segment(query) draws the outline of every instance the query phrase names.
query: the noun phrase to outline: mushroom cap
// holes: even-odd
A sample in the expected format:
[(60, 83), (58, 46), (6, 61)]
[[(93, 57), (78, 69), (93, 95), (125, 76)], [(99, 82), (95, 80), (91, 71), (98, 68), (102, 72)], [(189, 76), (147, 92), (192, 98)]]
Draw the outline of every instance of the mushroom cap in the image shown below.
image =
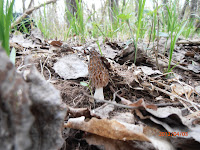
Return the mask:
[(90, 57), (89, 66), (88, 64), (89, 77), (91, 81), (91, 85), (96, 88), (104, 87), (108, 84), (109, 80), (109, 75), (108, 71), (104, 65), (104, 63), (102, 61), (101, 56), (97, 51), (93, 50), (91, 50), (90, 53)]

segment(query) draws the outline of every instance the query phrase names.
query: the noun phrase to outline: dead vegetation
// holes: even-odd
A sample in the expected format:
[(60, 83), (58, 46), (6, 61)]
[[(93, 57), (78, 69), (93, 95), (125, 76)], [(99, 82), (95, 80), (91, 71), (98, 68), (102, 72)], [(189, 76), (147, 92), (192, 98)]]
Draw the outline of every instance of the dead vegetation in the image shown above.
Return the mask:
[[(192, 42), (193, 40), (178, 41), (174, 51), (172, 65), (175, 65), (173, 72), (165, 73), (168, 65), (168, 60), (164, 53), (165, 49), (163, 44), (166, 39), (164, 38), (159, 41), (159, 45), (158, 62), (161, 70), (157, 69), (155, 56), (153, 51), (145, 50), (144, 46), (149, 43), (142, 43), (138, 44), (138, 49), (136, 65), (134, 63), (134, 48), (132, 42), (121, 42), (117, 41), (113, 42), (100, 42), (101, 50), (108, 64), (104, 64), (109, 70), (110, 79), (108, 84), (104, 89), (104, 100), (92, 97), (89, 87), (79, 84), (83, 81), (89, 85), (88, 72), (87, 66), (89, 62), (88, 58), (89, 54), (87, 50), (94, 49), (99, 52), (96, 42), (89, 39), (85, 44), (81, 45), (72, 39), (66, 42), (60, 41), (48, 41), (44, 40), (39, 30), (35, 29), (30, 36), (26, 37), (21, 34), (12, 36), (10, 40), (11, 47), (15, 47), (17, 51), (16, 64), (16, 71), (18, 76), (22, 76), (29, 87), (29, 92), (31, 110), (28, 106), (10, 113), (10, 117), (15, 113), (22, 111), (22, 116), (25, 110), (31, 112), (30, 116), (34, 117), (36, 121), (30, 120), (30, 126), (27, 126), (27, 131), (34, 129), (34, 126), (40, 125), (42, 131), (34, 132), (37, 136), (44, 132), (42, 143), (37, 143), (38, 137), (33, 140), (43, 149), (47, 149), (48, 140), (44, 141), (47, 137), (51, 141), (50, 133), (55, 134), (54, 138), (62, 132), (63, 137), (65, 140), (61, 148), (61, 139), (54, 149), (66, 150), (71, 149), (176, 149), (198, 149), (200, 144), (199, 111), (200, 82), (199, 77), (200, 67), (199, 63), (200, 53), (200, 48), (197, 42)], [(62, 113), (60, 120), (56, 122), (56, 116), (52, 114), (51, 110)], [(59, 98), (59, 93), (55, 92), (53, 86), (59, 90), (62, 101), (56, 102)], [(35, 73), (34, 69), (30, 70), (30, 66), (35, 66), (39, 72)], [(49, 125), (49, 129), (45, 129), (45, 124)], [(56, 129), (56, 133), (51, 133), (52, 129)], [(45, 108), (49, 111), (40, 111)], [(48, 101), (50, 106), (44, 104)], [(18, 86), (13, 86), (15, 91)], [(1, 96), (5, 92), (1, 90)], [(63, 123), (63, 129), (59, 128)], [(8, 67), (7, 72), (12, 68)], [(153, 46), (150, 42), (149, 47)], [(66, 109), (66, 114), (63, 113)], [(42, 98), (44, 102), (40, 101)], [(6, 113), (9, 111), (2, 111)]]

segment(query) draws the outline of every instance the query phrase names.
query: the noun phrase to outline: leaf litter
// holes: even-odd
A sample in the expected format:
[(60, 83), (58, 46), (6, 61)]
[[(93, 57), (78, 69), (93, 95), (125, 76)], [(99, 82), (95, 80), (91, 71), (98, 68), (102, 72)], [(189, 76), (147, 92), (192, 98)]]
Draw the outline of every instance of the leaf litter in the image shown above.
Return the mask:
[(89, 54), (88, 50), (92, 48), (100, 53), (96, 42), (90, 39), (84, 44), (79, 43), (73, 39), (66, 41), (54, 40), (48, 41), (43, 39), (41, 32), (35, 30), (30, 36), (20, 35), (13, 35), (10, 40), (11, 46), (15, 48), (17, 53), (16, 62), (16, 67), (19, 72), (23, 70), (24, 72), (28, 69), (28, 65), (24, 61), (28, 54), (32, 56), (33, 63), (45, 79), (56, 87), (61, 93), (62, 101), (67, 105), (67, 109), (63, 131), (63, 137), (65, 141), (61, 150), (82, 148), (107, 149), (138, 149), (197, 149), (200, 145), (200, 123), (199, 85), (200, 87), (199, 72), (199, 65), (200, 49), (199, 45), (188, 43), (183, 40), (177, 42), (174, 52), (172, 64), (174, 68), (172, 73), (165, 73), (168, 63), (167, 54), (169, 49), (165, 45), (170, 43), (164, 36), (159, 42), (159, 55), (158, 59), (160, 70), (157, 69), (152, 44), (147, 48), (148, 43), (139, 43), (136, 64), (134, 66), (134, 45), (132, 41), (124, 42), (118, 41), (110, 42), (99, 39), (100, 47), (105, 58), (109, 65), (110, 82), (104, 89), (105, 101), (96, 99), (94, 104), (89, 100), (92, 96), (91, 91), (87, 86), (82, 86), (79, 82), (85, 82), (89, 84), (87, 65), (89, 61)]

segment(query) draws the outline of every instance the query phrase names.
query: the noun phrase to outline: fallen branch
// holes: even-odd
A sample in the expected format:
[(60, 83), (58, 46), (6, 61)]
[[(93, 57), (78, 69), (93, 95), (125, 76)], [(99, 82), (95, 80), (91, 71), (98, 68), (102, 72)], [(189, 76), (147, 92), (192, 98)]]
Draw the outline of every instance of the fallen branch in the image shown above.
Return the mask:
[(35, 10), (39, 9), (39, 8), (44, 6), (45, 5), (52, 4), (50, 3), (54, 3), (58, 0), (50, 0), (46, 2), (35, 7), (31, 8), (27, 10), (19, 17), (17, 19), (14, 23), (11, 24), (11, 28), (12, 30), (15, 26), (16, 25), (20, 23), (27, 15), (29, 15)]
[(181, 40), (175, 43), (178, 45), (182, 44), (185, 45), (200, 45), (200, 40), (196, 39), (198, 40)]

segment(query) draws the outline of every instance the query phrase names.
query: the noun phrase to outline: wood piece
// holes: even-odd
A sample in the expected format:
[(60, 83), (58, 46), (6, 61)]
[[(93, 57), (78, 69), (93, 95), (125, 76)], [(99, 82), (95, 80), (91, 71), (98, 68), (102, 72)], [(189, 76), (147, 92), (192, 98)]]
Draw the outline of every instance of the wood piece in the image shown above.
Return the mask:
[(200, 45), (200, 39), (196, 39), (198, 40), (181, 40), (176, 42), (177, 45), (183, 44), (184, 45)]

